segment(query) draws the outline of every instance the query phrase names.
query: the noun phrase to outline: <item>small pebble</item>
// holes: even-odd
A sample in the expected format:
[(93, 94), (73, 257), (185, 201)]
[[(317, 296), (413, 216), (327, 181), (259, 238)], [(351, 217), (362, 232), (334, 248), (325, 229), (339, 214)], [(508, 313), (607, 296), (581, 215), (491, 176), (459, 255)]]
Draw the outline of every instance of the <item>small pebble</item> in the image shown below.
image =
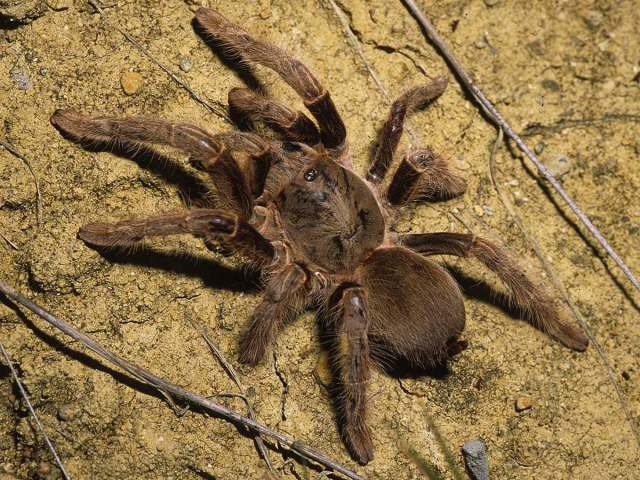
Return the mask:
[(474, 212), (477, 216), (481, 217), (484, 215), (484, 211), (482, 207), (479, 205), (474, 205), (473, 208)]
[(40, 462), (37, 469), (38, 478), (47, 477), (51, 474), (53, 469), (50, 463), (46, 462)]
[(128, 95), (132, 95), (136, 93), (141, 87), (143, 82), (143, 78), (139, 73), (135, 72), (126, 72), (122, 74), (120, 81), (124, 92), (124, 93)]
[(555, 154), (542, 161), (552, 175), (557, 178), (560, 178), (566, 174), (571, 170), (572, 164), (571, 160), (567, 156), (563, 154)]
[(191, 59), (187, 57), (182, 57), (180, 60), (179, 66), (181, 70), (185, 72), (189, 72), (192, 69), (193, 63)]
[(516, 398), (515, 403), (515, 409), (518, 413), (519, 412), (525, 411), (531, 408), (532, 408), (532, 402), (530, 398), (526, 396), (520, 396)]
[(552, 92), (556, 92), (560, 91), (561, 88), (559, 84), (554, 80), (550, 79), (546, 79), (541, 82), (542, 87), (547, 90)]
[(544, 142), (539, 142), (534, 148), (536, 155), (540, 155), (543, 151), (545, 146)]
[(524, 204), (528, 201), (527, 197), (525, 197), (521, 191), (517, 190), (513, 192), (514, 200), (516, 204), (516, 205), (520, 206)]
[(22, 72), (16, 72), (11, 74), (11, 77), (14, 82), (19, 90), (27, 91), (32, 85), (32, 81), (26, 73)]
[(557, 68), (561, 67), (564, 63), (563, 57), (559, 54), (556, 54), (551, 57), (550, 62), (551, 66)]
[(77, 415), (77, 409), (73, 405), (69, 404), (64, 404), (59, 407), (57, 414), (58, 419), (62, 421), (66, 421), (71, 420)]
[(590, 29), (595, 30), (601, 25), (604, 19), (603, 13), (597, 10), (591, 10), (582, 18), (586, 24)]
[(483, 210), (484, 214), (488, 216), (492, 216), (493, 214), (493, 210), (491, 207), (487, 206), (483, 206)]
[(465, 170), (469, 169), (469, 164), (465, 161), (463, 157), (459, 156), (457, 159), (458, 161), (456, 165), (456, 167), (460, 170)]
[(462, 448), (462, 452), (469, 475), (472, 480), (489, 480), (489, 469), (486, 444), (482, 439), (475, 439), (466, 442)]
[(498, 4), (499, 2), (499, 0), (484, 0), (485, 5), (489, 7), (492, 7)]

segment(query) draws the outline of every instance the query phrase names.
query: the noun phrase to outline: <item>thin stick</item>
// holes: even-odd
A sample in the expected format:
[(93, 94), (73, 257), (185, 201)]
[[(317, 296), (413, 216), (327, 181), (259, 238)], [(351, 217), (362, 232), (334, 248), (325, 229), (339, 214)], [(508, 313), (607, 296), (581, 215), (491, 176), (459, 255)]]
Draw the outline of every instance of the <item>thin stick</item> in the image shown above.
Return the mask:
[(210, 337), (208, 333), (208, 329), (194, 320), (190, 315), (187, 315), (188, 319), (191, 324), (203, 338), (214, 355), (222, 365), (224, 369), (240, 390), (244, 393), (245, 390), (234, 367), (230, 364), (222, 354), (217, 346)]
[(330, 5), (339, 21), (346, 36), (353, 49), (360, 58), (372, 79), (382, 94), (386, 102), (389, 104), (391, 103), (391, 97), (389, 93), (377, 72), (369, 62), (367, 61), (359, 40), (351, 28), (349, 20), (344, 12), (337, 4), (334, 0), (325, 0)]
[(633, 123), (640, 123), (640, 115), (627, 114), (623, 113), (604, 113), (603, 117), (576, 119), (564, 119), (557, 121), (550, 125), (544, 125), (539, 123), (535, 123), (528, 125), (520, 135), (524, 137), (543, 134), (547, 132), (554, 132), (566, 129), (595, 126), (602, 124), (608, 124), (616, 122), (624, 123), (628, 122)]
[(179, 77), (166, 66), (158, 60), (132, 36), (125, 30), (107, 20), (101, 7), (96, 0), (89, 0), (89, 2), (98, 12), (105, 23), (119, 32), (128, 41), (143, 54), (147, 57), (168, 75), (173, 80), (190, 94), (192, 98), (203, 106), (211, 113), (223, 119), (231, 124), (231, 119), (223, 108), (213, 106), (192, 89), (188, 84)]
[(0, 145), (17, 158), (19, 159), (26, 165), (32, 176), (35, 184), (36, 190), (36, 216), (38, 228), (42, 223), (42, 199), (40, 187), (38, 179), (31, 165), (29, 160), (12, 146), (8, 143), (0, 140)]
[[(226, 359), (222, 354), (217, 346), (210, 337), (206, 327), (200, 324), (193, 319), (191, 315), (187, 315), (189, 321), (192, 325), (201, 335), (214, 355), (241, 392), (238, 396), (244, 400), (247, 406), (248, 416), (253, 420), (257, 419), (252, 405), (246, 397), (246, 391), (237, 374), (234, 368)], [(257, 434), (254, 438), (257, 449), (267, 465), (268, 468), (272, 474), (277, 475), (265, 445), (261, 437)], [(235, 394), (227, 394), (230, 395), (237, 395)]]
[(497, 180), (495, 158), (499, 147), (502, 143), (503, 133), (502, 129), (498, 127), (498, 133), (490, 155), (489, 164), (490, 174), (493, 185), (503, 205), (520, 230), (540, 261), (545, 271), (571, 310), (577, 321), (586, 334), (597, 353), (606, 371), (609, 381), (616, 393), (620, 405), (637, 443), (640, 448), (640, 435), (629, 406), (616, 379), (608, 357), (594, 335), (588, 323), (570, 297), (561, 279), (555, 272), (537, 240), (520, 217), (508, 196), (501, 187)]
[(1, 231), (0, 233), (0, 237), (10, 245), (13, 249), (18, 250), (19, 250), (19, 247), (2, 233)]
[(518, 147), (535, 165), (543, 176), (547, 180), (584, 225), (624, 273), (636, 289), (640, 291), (640, 284), (629, 268), (600, 232), (592, 223), (588, 217), (577, 205), (556, 179), (538, 159), (501, 115), (471, 78), (433, 26), (413, 0), (402, 0), (421, 26), (428, 37), (448, 62), (463, 84), (472, 94), (498, 126), (515, 142)]
[(64, 477), (66, 480), (70, 479), (62, 461), (58, 455), (43, 426), (32, 405), (15, 369), (7, 352), (1, 342), (0, 345), (0, 350), (13, 376), (19, 391), (23, 399), (43, 436), (45, 441)]
[(10, 299), (15, 301), (27, 308), (49, 323), (105, 359), (114, 364), (135, 378), (175, 397), (209, 411), (237, 425), (242, 425), (254, 433), (264, 435), (274, 439), (280, 444), (299, 454), (349, 478), (355, 480), (362, 480), (361, 476), (337, 463), (323, 453), (287, 435), (271, 429), (222, 405), (211, 401), (165, 380), (111, 352), (84, 333), (66, 322), (54, 316), (4, 283), (0, 280), (0, 291)]
[[(330, 5), (340, 23), (349, 43), (354, 51), (360, 59), (379, 90), (386, 104), (391, 106), (392, 98), (376, 70), (367, 60), (359, 40), (351, 28), (349, 20), (344, 12), (334, 0), (323, 0)], [(405, 122), (405, 130), (409, 136), (410, 140), (415, 144), (419, 143), (418, 135), (410, 125), (408, 118)]]
[(457, 466), (453, 453), (449, 447), (439, 428), (437, 426), (432, 416), (427, 413), (426, 418), (427, 425), (433, 433), (436, 442), (439, 446), (452, 475), (455, 480), (463, 480), (463, 476)]

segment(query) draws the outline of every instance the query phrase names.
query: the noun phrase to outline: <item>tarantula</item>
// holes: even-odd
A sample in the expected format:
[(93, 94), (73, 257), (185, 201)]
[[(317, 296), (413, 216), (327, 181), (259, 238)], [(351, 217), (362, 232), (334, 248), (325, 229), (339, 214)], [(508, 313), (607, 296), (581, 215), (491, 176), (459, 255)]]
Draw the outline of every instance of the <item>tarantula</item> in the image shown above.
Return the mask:
[(538, 282), (532, 282), (502, 246), (471, 234), (447, 233), (396, 234), (389, 227), (400, 208), (416, 201), (446, 199), (462, 194), (467, 186), (444, 158), (425, 148), (405, 154), (386, 187), (382, 186), (400, 140), (406, 115), (436, 99), (446, 89), (447, 79), (439, 76), (429, 83), (410, 89), (396, 100), (383, 127), (373, 161), (364, 179), (355, 172), (348, 150), (345, 126), (327, 90), (305, 65), (277, 47), (257, 40), (215, 11), (201, 7), (195, 15), (203, 30), (246, 65), (259, 64), (276, 71), (302, 98), (318, 125), (303, 113), (248, 89), (234, 88), (229, 92), (229, 108), (233, 118), (264, 122), (284, 138), (281, 142), (252, 133), (233, 131), (214, 135), (192, 125), (147, 118), (88, 117), (70, 110), (57, 110), (50, 120), (65, 135), (78, 142), (160, 143), (185, 151), (196, 165), (208, 173), (216, 191), (220, 208), (193, 208), (185, 212), (117, 222), (85, 224), (78, 236), (88, 244), (107, 247), (133, 244), (147, 237), (185, 233), (221, 242), (261, 268), (266, 290), (240, 343), (240, 362), (254, 366), (263, 359), (282, 326), (312, 304), (319, 308), (334, 341), (331, 354), (335, 377), (337, 415), (341, 433), (353, 457), (363, 465), (373, 459), (373, 445), (367, 421), (366, 389), (372, 367), (399, 361), (419, 369), (441, 364), (467, 346), (460, 336), (465, 324), (465, 310), (459, 286), (445, 269), (426, 256), (451, 255), (476, 258), (497, 275), (509, 289), (514, 302), (526, 312), (531, 323), (571, 349), (583, 351), (589, 342), (583, 333), (561, 319), (561, 310)]

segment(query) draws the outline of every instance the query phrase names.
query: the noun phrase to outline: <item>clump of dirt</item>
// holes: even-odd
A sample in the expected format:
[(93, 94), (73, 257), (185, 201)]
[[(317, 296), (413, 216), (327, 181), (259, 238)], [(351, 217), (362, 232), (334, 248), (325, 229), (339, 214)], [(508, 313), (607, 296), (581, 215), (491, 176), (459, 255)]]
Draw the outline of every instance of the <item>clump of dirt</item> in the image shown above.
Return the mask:
[[(329, 88), (350, 132), (351, 152), (363, 172), (389, 104), (345, 34), (330, 2), (143, 1), (113, 2), (104, 11), (110, 26), (86, 1), (52, 2), (27, 24), (0, 22), (0, 140), (14, 146), (31, 164), (42, 189), (42, 225), (37, 225), (35, 185), (25, 163), (0, 147), (0, 277), (58, 315), (80, 327), (114, 351), (187, 388), (208, 396), (236, 389), (186, 317), (208, 326), (226, 359), (237, 361), (237, 341), (259, 296), (238, 259), (211, 252), (195, 239), (176, 237), (152, 241), (139, 251), (98, 253), (75, 238), (80, 225), (99, 219), (109, 220), (184, 209), (183, 180), (191, 177), (187, 159), (166, 150), (160, 160), (84, 150), (62, 138), (48, 122), (55, 109), (70, 107), (89, 114), (148, 115), (195, 123), (215, 132), (231, 128), (220, 115), (211, 114), (112, 27), (118, 24), (215, 107), (224, 108), (228, 89), (244, 84), (206, 45), (192, 27), (193, 11), (204, 4), (240, 21), (247, 30), (284, 47), (310, 66)], [(595, 347), (582, 354), (569, 351), (522, 322), (515, 321), (486, 296), (487, 288), (502, 288), (487, 272), (471, 261), (442, 259), (458, 272), (466, 291), (468, 349), (457, 357), (443, 377), (400, 378), (375, 373), (369, 388), (376, 457), (366, 468), (355, 465), (340, 442), (323, 371), (317, 326), (310, 312), (283, 330), (272, 357), (257, 368), (239, 368), (259, 420), (319, 448), (369, 478), (419, 478), (418, 469), (398, 445), (404, 440), (445, 472), (447, 464), (427, 419), (432, 417), (462, 466), (459, 448), (466, 441), (480, 436), (488, 445), (492, 478), (632, 478), (638, 470), (638, 443)], [(566, 188), (635, 271), (640, 273), (640, 217), (638, 157), (640, 153), (640, 107), (638, 17), (634, 2), (484, 2), (440, 2), (426, 12), (502, 113), (559, 175)], [(0, 338), (15, 360), (33, 403), (73, 478), (261, 478), (267, 473), (252, 441), (227, 423), (195, 412), (177, 417), (160, 396), (86, 356), (80, 345), (66, 340), (37, 319), (0, 303)], [(613, 375), (636, 423), (640, 408), (638, 295), (574, 219), (568, 209), (540, 181), (533, 167), (504, 147), (497, 156), (498, 177), (543, 248), (609, 359)], [(548, 283), (528, 245), (494, 193), (487, 163), (496, 132), (452, 78), (448, 89), (434, 105), (412, 117), (409, 125), (420, 142), (452, 158), (470, 183), (467, 195), (449, 202), (408, 208), (399, 231), (465, 231), (458, 217), (479, 234), (504, 239), (542, 283)], [(365, 58), (391, 97), (448, 69), (400, 2), (345, 0), (337, 2)], [(0, 367), (0, 478), (58, 478), (57, 470), (12, 386), (8, 369)], [(256, 73), (269, 92), (302, 109), (301, 101), (270, 72), (259, 68)], [(282, 477), (315, 478), (305, 467), (272, 450), (271, 458)], [(244, 412), (243, 402), (226, 398), (226, 404)], [(514, 408), (525, 397), (529, 408)]]
[(25, 24), (42, 15), (47, 9), (46, 3), (41, 0), (0, 0), (0, 22), (5, 23), (8, 25)]

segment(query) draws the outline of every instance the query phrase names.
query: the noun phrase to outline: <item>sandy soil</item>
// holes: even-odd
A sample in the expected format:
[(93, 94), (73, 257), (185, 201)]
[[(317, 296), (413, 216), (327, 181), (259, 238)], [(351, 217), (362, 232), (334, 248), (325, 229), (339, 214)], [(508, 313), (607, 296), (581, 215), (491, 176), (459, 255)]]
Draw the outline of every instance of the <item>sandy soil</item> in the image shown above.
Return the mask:
[[(0, 277), (60, 316), (76, 324), (116, 352), (189, 389), (206, 395), (237, 391), (188, 320), (188, 316), (209, 327), (225, 356), (237, 365), (237, 341), (259, 296), (243, 273), (240, 260), (209, 252), (199, 241), (181, 236), (151, 241), (143, 251), (102, 255), (75, 239), (79, 226), (90, 221), (144, 215), (183, 208), (179, 185), (193, 176), (184, 156), (163, 150), (170, 160), (138, 161), (104, 152), (89, 152), (63, 139), (47, 121), (55, 109), (69, 106), (88, 113), (143, 114), (196, 123), (216, 132), (230, 127), (222, 118), (207, 111), (93, 10), (86, 1), (54, 0), (45, 2), (0, 2), (0, 8), (26, 18), (22, 25), (3, 20), (0, 40), (0, 137), (28, 157), (42, 189), (42, 225), (37, 225), (34, 181), (24, 163), (0, 147), (0, 247)], [(582, 354), (569, 351), (481, 297), (484, 284), (499, 287), (492, 276), (473, 262), (446, 260), (466, 273), (469, 349), (457, 357), (445, 378), (399, 379), (375, 373), (370, 387), (376, 459), (365, 468), (354, 465), (339, 439), (319, 360), (321, 353), (313, 314), (307, 313), (281, 333), (273, 357), (257, 368), (239, 368), (261, 422), (308, 442), (369, 478), (420, 478), (419, 472), (397, 445), (402, 438), (445, 471), (445, 461), (426, 419), (432, 416), (462, 466), (459, 446), (477, 436), (488, 443), (492, 478), (545, 479), (640, 478), (639, 447), (595, 347)], [(640, 274), (640, 175), (637, 164), (640, 147), (639, 45), (640, 9), (637, 1), (519, 2), (469, 0), (437, 2), (427, 13), (498, 107), (554, 171), (634, 271)], [(85, 351), (28, 314), (28, 319), (0, 303), (0, 339), (13, 356), (37, 410), (73, 478), (262, 478), (267, 472), (251, 440), (223, 421), (192, 412), (178, 418), (162, 399), (85, 355)], [(311, 66), (331, 91), (346, 123), (356, 164), (363, 172), (388, 106), (327, 1), (132, 1), (111, 1), (105, 17), (128, 31), (215, 107), (224, 107), (227, 91), (243, 81), (214, 55), (192, 28), (193, 10), (207, 4), (238, 20), (249, 30), (286, 48)], [(540, 243), (610, 361), (614, 376), (636, 423), (640, 412), (640, 297), (552, 193), (548, 194), (531, 166), (503, 147), (497, 157), (498, 178)], [(403, 231), (466, 231), (453, 212), (477, 233), (502, 238), (545, 283), (532, 250), (509, 217), (491, 185), (487, 163), (496, 132), (454, 82), (433, 107), (412, 117), (411, 126), (422, 141), (452, 158), (471, 184), (466, 196), (447, 203), (410, 208), (397, 228)], [(344, 0), (338, 2), (366, 58), (391, 96), (448, 69), (399, 2)], [(7, 368), (0, 365), (0, 479), (59, 477), (12, 384)], [(272, 451), (271, 458), (283, 478), (317, 478), (317, 473)], [(258, 68), (257, 74), (270, 92), (298, 106), (301, 102), (270, 72)], [(134, 94), (126, 95), (120, 82), (127, 72), (139, 73), (141, 82)], [(533, 407), (518, 414), (513, 406), (516, 397), (527, 396)], [(230, 399), (227, 404), (242, 411), (243, 404)]]

